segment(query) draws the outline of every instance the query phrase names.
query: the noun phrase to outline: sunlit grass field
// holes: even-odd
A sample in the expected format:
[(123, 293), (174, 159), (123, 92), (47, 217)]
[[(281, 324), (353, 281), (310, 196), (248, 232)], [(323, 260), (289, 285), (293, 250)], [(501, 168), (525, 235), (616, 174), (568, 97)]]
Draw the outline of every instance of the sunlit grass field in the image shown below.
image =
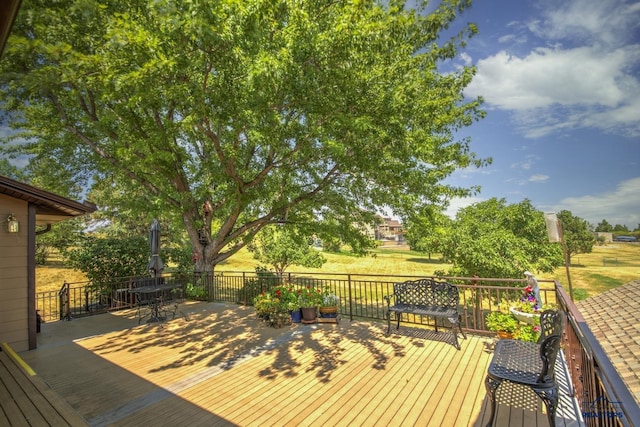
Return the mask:
[[(612, 243), (604, 246), (594, 246), (592, 253), (575, 255), (572, 259), (570, 273), (575, 299), (581, 299), (598, 294), (640, 278), (640, 243)], [(430, 276), (436, 271), (446, 271), (451, 265), (441, 262), (439, 255), (428, 256), (394, 245), (377, 248), (370, 257), (358, 257), (345, 253), (323, 253), (328, 260), (321, 268), (311, 269), (294, 266), (288, 269), (289, 273), (356, 274)], [(38, 267), (36, 273), (36, 287), (38, 292), (47, 291), (58, 291), (65, 281), (70, 283), (85, 281), (86, 277), (80, 272), (65, 268), (60, 261), (53, 259), (49, 265)], [(222, 264), (216, 266), (216, 271), (254, 271), (257, 262), (248, 251), (242, 250)], [(557, 280), (568, 290), (567, 270), (562, 266), (551, 275), (537, 275), (541, 279)]]

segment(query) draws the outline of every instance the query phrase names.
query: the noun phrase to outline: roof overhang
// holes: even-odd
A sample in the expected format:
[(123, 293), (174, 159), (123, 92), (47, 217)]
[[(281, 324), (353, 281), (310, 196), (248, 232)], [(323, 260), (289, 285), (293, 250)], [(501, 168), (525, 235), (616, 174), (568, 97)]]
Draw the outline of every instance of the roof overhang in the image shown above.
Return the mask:
[(94, 204), (87, 202), (80, 203), (70, 199), (39, 189), (30, 185), (22, 183), (0, 175), (0, 193), (16, 199), (22, 200), (36, 207), (36, 225), (45, 225), (52, 224), (75, 217), (94, 212), (97, 208)]
[(21, 4), (21, 0), (3, 0), (0, 4), (0, 56), (4, 49), (7, 40), (11, 31), (12, 26), (14, 21), (16, 17)]

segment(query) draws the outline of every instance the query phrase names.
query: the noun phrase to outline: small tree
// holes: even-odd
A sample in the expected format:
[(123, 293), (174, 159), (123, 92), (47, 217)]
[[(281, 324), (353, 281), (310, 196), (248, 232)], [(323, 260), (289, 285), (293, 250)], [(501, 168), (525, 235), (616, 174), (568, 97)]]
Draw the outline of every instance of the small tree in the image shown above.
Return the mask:
[(417, 217), (412, 221), (407, 221), (406, 231), (406, 238), (411, 250), (427, 253), (431, 259), (431, 253), (443, 253), (445, 244), (447, 240), (447, 236), (450, 231), (452, 220), (442, 213), (438, 212), (427, 216)]
[(597, 224), (595, 231), (600, 232), (609, 232), (613, 231), (613, 227), (605, 220), (607, 219), (603, 219), (600, 223)]
[(309, 245), (309, 238), (297, 232), (294, 228), (285, 225), (278, 226), (267, 227), (260, 232), (254, 242), (248, 245), (248, 249), (253, 253), (254, 258), (265, 264), (272, 266), (275, 270), (281, 280), (285, 270), (292, 265), (297, 265), (309, 268), (317, 268), (322, 266), (326, 261), (323, 255)]
[(558, 213), (558, 217), (562, 223), (564, 238), (566, 244), (568, 261), (571, 262), (571, 256), (580, 253), (591, 253), (596, 240), (594, 235), (589, 229), (589, 225), (587, 221), (579, 217), (575, 216), (569, 211), (565, 210)]

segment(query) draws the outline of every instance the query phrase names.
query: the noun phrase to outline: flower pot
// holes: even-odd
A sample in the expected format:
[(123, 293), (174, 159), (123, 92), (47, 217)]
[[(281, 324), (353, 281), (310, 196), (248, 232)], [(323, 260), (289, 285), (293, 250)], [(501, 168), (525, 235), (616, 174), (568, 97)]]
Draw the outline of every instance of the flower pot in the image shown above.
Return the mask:
[(315, 323), (317, 319), (317, 307), (302, 307), (301, 310), (302, 314), (302, 318), (301, 322), (304, 323)]
[(321, 319), (322, 318), (336, 318), (338, 313), (338, 307), (336, 306), (332, 306), (330, 307), (320, 307), (319, 310)]
[(498, 331), (497, 333), (499, 338), (502, 339), (512, 339), (513, 337), (513, 333), (504, 331)]
[(293, 323), (300, 323), (302, 319), (302, 313), (300, 309), (296, 310), (292, 310), (291, 313), (291, 318)]
[(536, 324), (536, 319), (539, 319), (540, 315), (541, 314), (533, 313), (527, 313), (519, 311), (513, 307), (510, 308), (510, 313), (518, 320), (527, 324), (532, 325)]

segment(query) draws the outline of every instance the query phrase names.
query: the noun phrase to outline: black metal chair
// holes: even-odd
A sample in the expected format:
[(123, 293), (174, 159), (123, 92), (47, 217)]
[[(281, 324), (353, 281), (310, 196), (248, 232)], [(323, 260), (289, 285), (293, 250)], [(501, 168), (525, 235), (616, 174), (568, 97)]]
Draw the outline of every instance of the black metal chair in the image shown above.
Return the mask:
[(546, 310), (541, 315), (540, 320), (541, 334), (537, 343), (506, 339), (500, 340), (496, 345), (493, 357), (484, 382), (491, 402), (491, 416), (487, 426), (493, 426), (497, 409), (496, 396), (497, 390), (501, 383), (505, 381), (529, 387), (539, 396), (546, 406), (548, 419), (551, 426), (555, 426), (555, 416), (558, 403), (558, 389), (554, 373), (555, 364), (564, 328), (565, 319), (563, 311)]

